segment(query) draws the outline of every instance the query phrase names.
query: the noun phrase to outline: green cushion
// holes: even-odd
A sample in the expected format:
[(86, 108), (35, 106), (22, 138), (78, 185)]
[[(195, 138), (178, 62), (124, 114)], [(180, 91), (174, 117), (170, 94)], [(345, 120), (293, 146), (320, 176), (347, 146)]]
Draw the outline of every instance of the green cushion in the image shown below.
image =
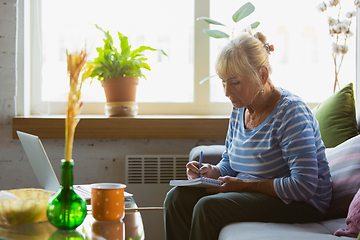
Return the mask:
[(319, 104), (313, 111), (314, 114), (319, 123), (321, 135), (326, 148), (330, 148), (334, 147), (347, 140), (359, 134), (357, 127), (356, 114), (354, 96), (353, 87), (353, 83), (349, 83), (346, 87), (335, 93), (330, 97), (322, 103)]

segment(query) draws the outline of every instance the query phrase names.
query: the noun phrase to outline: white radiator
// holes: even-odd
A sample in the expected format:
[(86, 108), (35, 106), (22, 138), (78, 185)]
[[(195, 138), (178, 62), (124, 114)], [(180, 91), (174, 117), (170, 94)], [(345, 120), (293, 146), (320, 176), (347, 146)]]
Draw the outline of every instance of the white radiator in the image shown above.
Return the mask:
[(139, 206), (162, 206), (166, 194), (171, 188), (169, 185), (170, 180), (175, 179), (187, 179), (186, 172), (186, 164), (188, 161), (188, 155), (126, 155), (125, 174), (125, 183), (127, 186), (126, 191), (134, 194), (134, 199)]

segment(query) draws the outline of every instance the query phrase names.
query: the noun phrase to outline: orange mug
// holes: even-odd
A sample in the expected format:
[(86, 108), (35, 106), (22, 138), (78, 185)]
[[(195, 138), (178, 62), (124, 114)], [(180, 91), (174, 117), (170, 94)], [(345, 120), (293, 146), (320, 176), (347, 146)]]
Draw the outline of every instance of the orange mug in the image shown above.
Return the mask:
[(123, 184), (111, 183), (97, 183), (91, 185), (91, 196), (92, 214), (95, 219), (99, 221), (117, 221), (123, 219), (125, 211), (124, 210), (124, 190), (127, 186)]

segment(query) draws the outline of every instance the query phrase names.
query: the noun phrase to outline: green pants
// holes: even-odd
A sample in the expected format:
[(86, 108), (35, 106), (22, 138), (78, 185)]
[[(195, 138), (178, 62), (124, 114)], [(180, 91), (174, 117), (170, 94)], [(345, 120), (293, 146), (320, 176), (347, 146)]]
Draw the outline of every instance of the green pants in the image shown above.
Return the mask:
[(281, 199), (264, 194), (258, 193), (238, 193), (234, 192), (226, 193), (222, 193), (211, 195), (207, 194), (204, 188), (182, 187), (175, 187), (168, 192), (164, 203), (165, 235), (167, 240), (208, 240), (217, 239), (222, 228), (229, 223), (240, 222), (249, 222), (253, 221), (260, 222), (299, 223), (323, 221), (324, 216), (321, 212), (311, 205), (305, 202), (293, 202), (289, 204), (285, 204)]

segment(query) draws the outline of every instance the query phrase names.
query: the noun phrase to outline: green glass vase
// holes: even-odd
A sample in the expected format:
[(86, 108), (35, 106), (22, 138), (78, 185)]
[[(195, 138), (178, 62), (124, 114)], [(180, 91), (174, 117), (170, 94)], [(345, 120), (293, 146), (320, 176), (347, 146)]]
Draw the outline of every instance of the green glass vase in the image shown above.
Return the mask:
[(62, 167), (61, 186), (59, 190), (49, 199), (47, 206), (47, 213), (48, 221), (53, 225), (59, 229), (64, 230), (72, 230), (79, 226), (84, 220), (87, 214), (87, 210), (86, 201), (82, 198), (74, 191), (73, 186), (73, 168), (74, 162), (73, 160), (67, 161), (61, 160)]

